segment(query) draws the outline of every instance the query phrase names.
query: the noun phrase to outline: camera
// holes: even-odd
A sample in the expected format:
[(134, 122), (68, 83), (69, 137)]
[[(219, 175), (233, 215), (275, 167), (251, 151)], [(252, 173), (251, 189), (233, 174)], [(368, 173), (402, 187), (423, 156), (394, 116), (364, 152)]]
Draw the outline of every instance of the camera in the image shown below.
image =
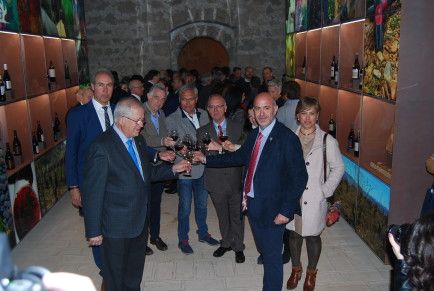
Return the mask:
[(401, 254), (407, 253), (406, 252), (408, 245), (410, 234), (413, 227), (413, 224), (405, 224), (399, 225), (393, 224), (388, 227), (388, 233), (392, 234), (394, 239), (401, 247)]

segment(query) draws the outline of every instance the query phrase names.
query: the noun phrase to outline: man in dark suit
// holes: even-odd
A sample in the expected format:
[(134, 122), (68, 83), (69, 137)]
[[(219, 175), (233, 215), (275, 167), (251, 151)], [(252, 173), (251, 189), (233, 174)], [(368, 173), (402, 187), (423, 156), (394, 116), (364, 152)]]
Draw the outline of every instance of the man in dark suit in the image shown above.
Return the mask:
[[(95, 73), (91, 86), (94, 93), (91, 101), (83, 105), (72, 108), (67, 115), (67, 140), (65, 166), (66, 176), (66, 180), (71, 198), (71, 202), (74, 207), (82, 208), (81, 197), (81, 188), (83, 180), (83, 168), (85, 155), (90, 145), (100, 134), (108, 129), (113, 123), (113, 117), (112, 108), (110, 105), (110, 99), (112, 95), (114, 83), (112, 75), (110, 71), (101, 70)], [(102, 262), (99, 248), (95, 247), (92, 250), (95, 262), (99, 269), (102, 270)]]
[[(220, 232), (222, 237), (219, 248), (213, 254), (214, 257), (221, 257), (228, 251), (233, 250), (235, 253), (235, 261), (242, 264), (245, 260), (244, 251), (244, 220), (240, 213), (240, 209), (242, 185), (242, 167), (230, 167), (226, 168), (206, 168), (204, 174), (204, 184), (205, 188), (209, 193), (215, 207), (219, 223)], [(225, 99), (220, 95), (215, 94), (209, 97), (207, 108), (212, 120), (213, 121), (198, 129), (197, 134), (197, 139), (201, 141), (205, 140), (206, 135), (214, 140), (219, 140), (219, 136), (227, 136), (229, 142), (235, 145), (241, 145), (243, 142), (243, 125), (225, 118), (225, 113), (227, 109)], [(217, 151), (207, 151), (211, 156), (220, 153)]]
[(114, 112), (115, 125), (97, 138), (92, 144), (87, 152), (84, 170), (83, 193), (83, 203), (86, 235), (90, 246), (102, 245), (103, 263), (103, 277), (108, 291), (139, 290), (144, 268), (145, 254), (147, 239), (147, 215), (150, 195), (151, 181), (175, 178), (173, 173), (188, 170), (192, 167), (188, 162), (183, 161), (171, 167), (166, 165), (152, 166), (147, 155), (146, 143), (143, 137), (139, 134), (144, 124), (144, 108), (140, 101), (131, 96), (119, 101)]
[(308, 178), (299, 139), (294, 133), (275, 119), (278, 107), (269, 93), (260, 93), (255, 99), (253, 108), (255, 117), (259, 127), (251, 131), (245, 142), (240, 149), (232, 153), (206, 157), (200, 152), (195, 152), (195, 159), (203, 162), (208, 167), (220, 167), (245, 166), (243, 193), (241, 208), (248, 215), (256, 245), (263, 258), (264, 268), (263, 291), (281, 291), (283, 282), (282, 242), (285, 225), (293, 218), (295, 213), (301, 215), (299, 200), (305, 188)]

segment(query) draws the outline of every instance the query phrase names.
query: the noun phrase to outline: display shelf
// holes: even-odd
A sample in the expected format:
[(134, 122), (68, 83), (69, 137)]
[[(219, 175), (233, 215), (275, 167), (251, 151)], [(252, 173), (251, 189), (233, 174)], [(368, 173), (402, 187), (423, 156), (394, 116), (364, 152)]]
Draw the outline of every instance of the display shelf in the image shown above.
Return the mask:
[(337, 112), (336, 120), (337, 132), (337, 138), (341, 152), (346, 154), (348, 156), (353, 157), (352, 159), (357, 161), (359, 159), (352, 153), (347, 150), (348, 143), (348, 136), (350, 132), (352, 125), (356, 134), (361, 130), (361, 99), (360, 95), (346, 91), (342, 90), (338, 90), (338, 108), (341, 108)]
[(306, 76), (302, 72), (302, 68), (306, 55), (306, 32), (300, 32), (295, 35), (295, 53), (296, 51), (295, 58), (295, 72), (296, 78), (303, 80), (304, 80)]
[(362, 130), (360, 162), (363, 167), (387, 183), (390, 184), (390, 177), (381, 173), (382, 171), (377, 168), (372, 166), (371, 163), (377, 164), (380, 163), (387, 169), (392, 169), (393, 138), (394, 122), (396, 106), (368, 96), (363, 96), (362, 115), (363, 124), (362, 125)]
[(307, 32), (306, 45), (306, 79), (312, 81), (320, 83), (321, 49), (321, 29), (315, 29)]
[(49, 87), (50, 91), (54, 91), (59, 90), (65, 88), (65, 78), (64, 65), (62, 45), (62, 40), (58, 38), (48, 37), (43, 37), (44, 42), (45, 54), (45, 65), (48, 71), (49, 66), (51, 61), (54, 66), (56, 82)]
[(53, 138), (53, 134), (51, 129), (51, 125), (52, 119), (51, 120), (52, 113), (50, 109), (50, 100), (48, 95), (45, 94), (29, 100), (29, 107), (31, 123), (31, 131), (32, 133), (36, 132), (37, 126), (37, 122), (40, 121), (44, 134), (44, 140), (45, 138), (44, 146), (40, 146), (40, 153), (39, 155), (47, 149), (51, 148), (54, 144)]
[(63, 55), (64, 63), (64, 68), (67, 63), (69, 69), (70, 75), (70, 81), (66, 83), (66, 87), (69, 87), (74, 86), (79, 84), (78, 71), (78, 65), (77, 58), (76, 45), (74, 40), (66, 39), (61, 39)]
[(66, 90), (60, 90), (49, 95), (50, 98), (51, 112), (50, 131), (53, 133), (52, 125), (53, 126), (54, 124), (54, 120), (57, 113), (57, 115), (60, 121), (60, 134), (59, 138), (62, 139), (66, 136), (66, 133), (65, 122), (68, 109), (67, 110)]
[(28, 111), (28, 105), (26, 100), (22, 100), (17, 102), (11, 103), (4, 106), (0, 107), (0, 114), (2, 122), (2, 128), (5, 130), (2, 130), (3, 135), (2, 139), (4, 143), (9, 143), (12, 151), (13, 135), (13, 131), (16, 130), (21, 144), (22, 154), (21, 163), (17, 161), (15, 163), (15, 168), (19, 168), (21, 164), (26, 164), (30, 163), (33, 159), (31, 143), (31, 135), (29, 126)]
[(6, 64), (8, 65), (8, 71), (10, 75), (12, 84), (12, 89), (11, 94), (7, 94), (7, 98), (6, 102), (0, 104), (1, 105), (6, 104), (9, 102), (19, 100), (25, 97), (26, 93), (25, 91), (24, 76), (20, 53), (21, 51), (21, 45), (20, 38), (19, 34), (14, 33), (0, 32), (0, 74), (3, 75), (3, 65)]
[(65, 90), (66, 94), (66, 101), (68, 110), (73, 107), (79, 104), (76, 98), (76, 93), (78, 92), (79, 88), (79, 86), (75, 86), (73, 87), (68, 88)]
[(329, 122), (331, 114), (336, 122), (336, 117), (338, 98), (338, 90), (327, 86), (320, 86), (319, 99), (321, 107), (321, 112), (319, 118), (319, 125), (324, 131), (328, 132)]
[(25, 79), (27, 94), (27, 96), (37, 96), (46, 93), (48, 90), (47, 67), (46, 69), (44, 54), (45, 56), (44, 42), (42, 37), (38, 36), (23, 34), (21, 36), (24, 52), (25, 66), (24, 64), (25, 72)]
[(340, 26), (336, 25), (328, 27), (322, 29), (321, 40), (321, 84), (333, 87), (336, 87), (333, 80), (331, 80), (331, 64), (334, 56), (337, 61), (339, 57), (339, 32)]
[(360, 91), (359, 86), (360, 79), (357, 81), (353, 82), (352, 77), (352, 68), (355, 61), (355, 58), (357, 54), (360, 67), (361, 69), (363, 66), (363, 36), (364, 20), (360, 20), (342, 24), (340, 28), (340, 45), (339, 58), (340, 82), (339, 86), (342, 88), (349, 89), (353, 91)]

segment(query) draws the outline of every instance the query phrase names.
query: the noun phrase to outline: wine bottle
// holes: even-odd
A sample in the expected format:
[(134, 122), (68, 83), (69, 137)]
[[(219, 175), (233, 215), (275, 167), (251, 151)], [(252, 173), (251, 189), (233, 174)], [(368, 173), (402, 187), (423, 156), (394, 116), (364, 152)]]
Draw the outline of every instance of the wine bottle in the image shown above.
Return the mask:
[(55, 114), (55, 118), (53, 124), (53, 133), (54, 141), (57, 142), (60, 138), (60, 118), (59, 120), (58, 115), (56, 111)]
[(330, 80), (333, 81), (334, 81), (335, 77), (335, 67), (336, 59), (334, 55), (330, 66)]
[(55, 81), (56, 83), (56, 73), (54, 65), (52, 61), (51, 60), (49, 64), (48, 73), (49, 81), (54, 83)]
[(71, 79), (70, 76), (69, 66), (67, 61), (65, 60), (64, 66), (65, 82), (67, 87), (70, 86)]
[(0, 75), (0, 102), (5, 102), (6, 100), (6, 89), (5, 84), (3, 80), (2, 75)]
[(360, 91), (361, 90), (363, 89), (363, 75), (364, 71), (363, 69), (363, 65), (362, 65), (359, 72), (359, 78), (360, 78), (358, 87)]
[(12, 149), (16, 165), (17, 164), (21, 164), (22, 160), (22, 150), (21, 143), (18, 137), (17, 130), (13, 130), (14, 136), (12, 145)]
[(334, 84), (337, 86), (339, 83), (339, 70), (338, 61), (336, 60), (334, 68)]
[(356, 136), (355, 134), (354, 141), (354, 155), (355, 157), (359, 157), (360, 145), (360, 132), (359, 130)]
[(38, 154), (40, 153), (39, 146), (36, 134), (34, 131), (32, 137), (32, 142), (33, 154)]
[(3, 80), (5, 84), (5, 87), (6, 91), (11, 91), (12, 89), (11, 77), (10, 76), (8, 70), (8, 65), (6, 64), (3, 65), (4, 70), (3, 75)]
[(351, 129), (348, 136), (347, 141), (347, 150), (349, 151), (353, 151), (354, 149), (354, 141), (355, 139), (354, 126), (351, 126)]
[(11, 152), (9, 143), (6, 143), (5, 163), (6, 163), (7, 170), (11, 170), (15, 168), (15, 165), (14, 158)]
[(36, 131), (38, 144), (40, 149), (43, 149), (45, 146), (45, 141), (43, 129), (42, 129), (40, 121), (37, 121), (37, 127)]
[(302, 76), (304, 77), (306, 74), (306, 56), (304, 56), (304, 57), (301, 70), (302, 70)]
[(335, 139), (336, 137), (336, 124), (333, 118), (333, 114), (331, 114), (330, 117), (329, 121), (328, 125), (329, 123), (329, 128), (328, 133), (334, 137)]
[(358, 54), (356, 54), (355, 57), (354, 63), (352, 67), (352, 81), (359, 80), (360, 76), (360, 67), (358, 58)]

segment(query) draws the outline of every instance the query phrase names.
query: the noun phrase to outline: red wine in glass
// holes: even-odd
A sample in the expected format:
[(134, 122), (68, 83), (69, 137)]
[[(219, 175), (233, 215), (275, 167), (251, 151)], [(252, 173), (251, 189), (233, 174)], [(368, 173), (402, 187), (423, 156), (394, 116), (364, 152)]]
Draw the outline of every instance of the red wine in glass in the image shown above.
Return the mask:
[(176, 142), (178, 138), (178, 135), (174, 134), (172, 134), (169, 136), (173, 139), (172, 140)]
[(183, 149), (184, 145), (181, 143), (176, 143), (174, 147), (176, 151), (181, 151)]
[(228, 140), (228, 136), (224, 135), (220, 135), (222, 136), (219, 136), (219, 140), (222, 144), (223, 143), (227, 140)]
[(211, 143), (211, 138), (209, 137), (204, 137), (202, 140), (203, 144), (208, 145)]

